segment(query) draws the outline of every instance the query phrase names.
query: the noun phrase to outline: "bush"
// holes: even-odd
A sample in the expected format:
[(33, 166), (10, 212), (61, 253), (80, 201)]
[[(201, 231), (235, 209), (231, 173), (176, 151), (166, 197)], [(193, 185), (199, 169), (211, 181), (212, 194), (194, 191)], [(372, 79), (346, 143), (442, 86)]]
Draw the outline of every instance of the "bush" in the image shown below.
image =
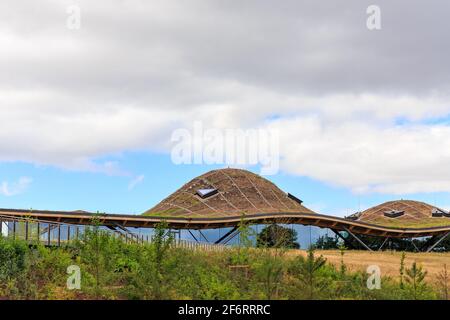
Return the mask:
[[(86, 231), (81, 240), (71, 247), (47, 248), (38, 244), (31, 246), (24, 242), (0, 237), (0, 297), (11, 299), (214, 299), (435, 299), (439, 296), (448, 297), (448, 276), (445, 270), (439, 280), (438, 290), (425, 283), (426, 271), (416, 264), (407, 269), (404, 265), (404, 256), (401, 262), (402, 287), (396, 279), (383, 277), (381, 290), (369, 290), (366, 285), (368, 275), (364, 272), (349, 271), (344, 262), (344, 247), (341, 251), (341, 264), (336, 267), (328, 263), (311, 248), (305, 256), (290, 256), (288, 252), (279, 248), (251, 248), (246, 245), (220, 252), (184, 249), (173, 246), (173, 239), (167, 231), (165, 225), (159, 225), (151, 244), (126, 243), (96, 228)], [(67, 267), (73, 264), (78, 265), (82, 273), (82, 289), (74, 292), (66, 289)]]
[(266, 227), (258, 234), (257, 239), (257, 247), (280, 248), (299, 249), (300, 245), (296, 242), (297, 238), (297, 233), (295, 230), (284, 227), (274, 224), (273, 224)]
[(294, 259), (291, 264), (290, 268), (290, 272), (293, 277), (298, 280), (300, 285), (301, 291), (306, 293), (306, 299), (314, 299), (316, 295), (316, 292), (323, 290), (325, 285), (323, 281), (320, 276), (320, 270), (324, 267), (326, 263), (326, 259), (321, 256), (315, 258), (314, 249), (310, 248), (307, 253), (307, 257), (299, 256)]
[(25, 243), (20, 241), (16, 241), (10, 240), (0, 237), (0, 279), (1, 283), (8, 281), (17, 277), (25, 271), (26, 265), (26, 256), (28, 249)]

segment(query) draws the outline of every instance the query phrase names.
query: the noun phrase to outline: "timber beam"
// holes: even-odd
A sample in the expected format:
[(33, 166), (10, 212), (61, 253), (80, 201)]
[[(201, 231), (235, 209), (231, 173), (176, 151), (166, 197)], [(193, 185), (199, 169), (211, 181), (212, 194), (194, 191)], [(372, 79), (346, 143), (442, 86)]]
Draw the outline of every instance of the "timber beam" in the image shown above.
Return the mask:
[(228, 237), (238, 229), (238, 227), (236, 226), (233, 228), (223, 236), (219, 239), (216, 242), (215, 240), (215, 244), (219, 244), (225, 239)]
[(450, 234), (450, 231), (441, 236), (441, 238), (437, 239), (439, 240), (435, 242), (432, 246), (428, 248), (426, 252), (430, 252), (440, 243)]
[(355, 239), (365, 248), (369, 251), (374, 251), (369, 247), (360, 239), (347, 228), (345, 227), (343, 227), (345, 231)]

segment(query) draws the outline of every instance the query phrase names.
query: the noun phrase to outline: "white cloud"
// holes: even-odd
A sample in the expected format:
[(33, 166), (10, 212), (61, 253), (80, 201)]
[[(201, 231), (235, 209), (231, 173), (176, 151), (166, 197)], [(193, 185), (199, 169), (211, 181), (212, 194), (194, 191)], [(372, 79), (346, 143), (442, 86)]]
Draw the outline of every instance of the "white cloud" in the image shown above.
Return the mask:
[(131, 180), (128, 186), (128, 190), (133, 190), (136, 186), (144, 181), (145, 177), (144, 175), (138, 175), (140, 176), (136, 176), (133, 180)]
[(419, 125), (387, 127), (380, 127), (368, 122), (349, 121), (340, 123), (326, 124), (318, 117), (283, 119), (276, 121), (273, 125), (279, 128), (282, 136), (281, 148), (283, 157), (282, 166), (289, 173), (308, 176), (325, 182), (350, 188), (357, 193), (376, 192), (400, 194), (404, 193), (450, 191), (450, 127), (442, 125)]
[(0, 186), (0, 193), (1, 195), (9, 197), (18, 195), (23, 193), (28, 189), (32, 182), (32, 179), (28, 177), (22, 177), (16, 182), (10, 183), (7, 181), (3, 181)]
[[(450, 25), (446, 15), (450, 8), (448, 3), (436, 6), (418, 1), (413, 5), (408, 1), (379, 1), (387, 24), (377, 33), (367, 31), (364, 3), (350, 0), (340, 6), (341, 10), (319, 2), (304, 0), (287, 1), (281, 6), (274, 7), (271, 1), (248, 1), (241, 3), (201, 0), (190, 3), (181, 0), (161, 1), (78, 1), (82, 14), (82, 27), (78, 32), (66, 29), (66, 8), (72, 1), (49, 1), (38, 3), (34, 1), (5, 1), (0, 4), (0, 113), (0, 161), (21, 161), (78, 170), (131, 177), (133, 173), (123, 171), (117, 161), (101, 161), (104, 157), (113, 158), (127, 151), (151, 150), (169, 152), (172, 129), (191, 126), (196, 121), (203, 121), (206, 126), (221, 128), (240, 128), (277, 126), (281, 135), (282, 168), (287, 172), (350, 188), (355, 192), (396, 193), (450, 191), (449, 124), (425, 124), (429, 120), (447, 117), (450, 113), (450, 43), (445, 41)], [(407, 119), (406, 125), (396, 126), (397, 119)]]

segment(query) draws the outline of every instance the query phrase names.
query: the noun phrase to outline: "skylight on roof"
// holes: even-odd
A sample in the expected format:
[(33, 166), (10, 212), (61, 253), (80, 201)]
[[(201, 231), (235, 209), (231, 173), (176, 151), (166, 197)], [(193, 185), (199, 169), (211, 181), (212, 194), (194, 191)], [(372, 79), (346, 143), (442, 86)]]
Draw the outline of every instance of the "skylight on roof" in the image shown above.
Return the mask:
[(384, 216), (391, 218), (394, 218), (404, 215), (404, 211), (396, 210), (389, 210), (384, 212)]
[(207, 189), (198, 189), (196, 193), (198, 193), (196, 194), (202, 198), (207, 198), (216, 194), (217, 192), (218, 194), (218, 190), (214, 188), (211, 188)]
[(304, 203), (303, 202), (303, 201), (293, 195), (289, 193), (287, 193), (288, 198), (289, 198), (300, 204)]
[(437, 208), (433, 208), (432, 211), (432, 217), (438, 217), (449, 216), (448, 212), (445, 211)]

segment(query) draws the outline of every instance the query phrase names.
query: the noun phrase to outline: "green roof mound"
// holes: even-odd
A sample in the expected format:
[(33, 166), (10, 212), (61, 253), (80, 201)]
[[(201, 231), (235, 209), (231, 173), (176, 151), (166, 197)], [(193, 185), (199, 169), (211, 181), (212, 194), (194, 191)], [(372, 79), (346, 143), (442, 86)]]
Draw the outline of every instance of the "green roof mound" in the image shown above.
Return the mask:
[(226, 168), (226, 169), (212, 170), (190, 181), (144, 214), (148, 216), (191, 218), (212, 218), (233, 217), (245, 215), (255, 215), (259, 214), (304, 213), (313, 214), (314, 212), (303, 206), (298, 198), (279, 189), (275, 184), (260, 176), (247, 170)]
[(422, 202), (410, 200), (398, 200), (386, 202), (354, 215), (360, 221), (385, 226), (389, 226), (403, 228), (421, 228), (443, 226), (450, 225), (450, 213), (447, 211), (432, 205)]

